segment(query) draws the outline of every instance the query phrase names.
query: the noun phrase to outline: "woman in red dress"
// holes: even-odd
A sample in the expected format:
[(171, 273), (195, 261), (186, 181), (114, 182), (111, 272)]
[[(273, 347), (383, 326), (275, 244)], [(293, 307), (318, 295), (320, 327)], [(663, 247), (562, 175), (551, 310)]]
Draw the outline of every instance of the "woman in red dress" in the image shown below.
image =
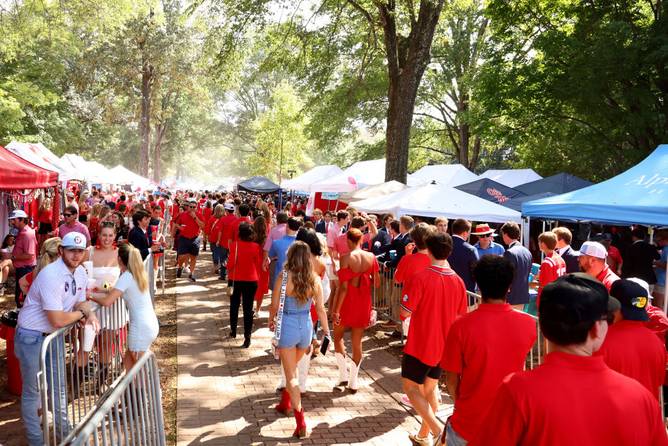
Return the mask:
[[(257, 290), (255, 294), (255, 306), (254, 315), (258, 314), (261, 308), (264, 296), (268, 293), (269, 277), (269, 268), (265, 269), (263, 266), (263, 256), (260, 256), (260, 263), (258, 266), (259, 277)], [(262, 251), (263, 247), (268, 236), (270, 228), (265, 217), (261, 215), (254, 220), (253, 226), (255, 234), (255, 243), (257, 243)]]
[[(373, 253), (363, 251), (360, 247), (363, 234), (359, 229), (352, 228), (347, 233), (347, 242), (351, 252), (341, 257), (339, 273), (339, 288), (333, 306), (334, 341), (337, 364), (339, 368), (339, 386), (347, 385), (354, 394), (358, 387), (357, 379), (362, 359), (362, 339), (365, 327), (369, 327), (372, 307), (371, 299), (372, 285), (377, 288), (380, 284), (379, 267), (376, 258)], [(346, 364), (345, 348), (343, 340), (344, 333), (347, 328), (351, 328), (352, 358), (353, 362), (348, 372)]]

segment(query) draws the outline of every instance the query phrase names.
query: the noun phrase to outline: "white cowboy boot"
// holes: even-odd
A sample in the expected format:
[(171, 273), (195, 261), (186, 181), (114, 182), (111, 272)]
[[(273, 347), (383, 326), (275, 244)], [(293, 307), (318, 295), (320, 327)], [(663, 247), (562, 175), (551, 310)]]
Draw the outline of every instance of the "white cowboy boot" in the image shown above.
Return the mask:
[(305, 393), (307, 390), (307, 381), (309, 369), (310, 369), (311, 355), (307, 353), (303, 355), (297, 366), (298, 371), (298, 375), (299, 385), (301, 393)]
[(346, 386), (348, 383), (348, 376), (349, 374), (347, 366), (346, 355), (339, 353), (335, 353), (335, 357), (338, 367), (339, 373), (338, 380), (335, 386)]
[(362, 363), (363, 359), (362, 357), (359, 364), (355, 364), (353, 360), (350, 366), (349, 378), (348, 387), (352, 393), (356, 393), (358, 389), (358, 375), (361, 368)]

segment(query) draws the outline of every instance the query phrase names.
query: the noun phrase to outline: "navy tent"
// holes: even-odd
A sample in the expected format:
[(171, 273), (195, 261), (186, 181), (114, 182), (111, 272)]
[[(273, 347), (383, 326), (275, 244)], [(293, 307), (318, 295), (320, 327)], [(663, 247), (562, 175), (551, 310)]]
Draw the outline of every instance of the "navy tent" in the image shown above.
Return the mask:
[(540, 199), (557, 195), (557, 194), (547, 192), (531, 195), (520, 195), (507, 201), (501, 204), (504, 206), (520, 212), (522, 211), (522, 205), (526, 202), (528, 202)]
[(515, 189), (527, 195), (533, 195), (543, 193), (561, 194), (574, 191), (586, 187), (590, 186), (594, 183), (580, 178), (576, 176), (565, 173), (560, 173), (555, 175), (520, 185), (515, 187)]
[[(513, 188), (504, 185), (488, 178), (482, 178), (466, 184), (465, 184), (454, 187), (460, 190), (498, 204), (505, 205), (506, 202), (513, 198), (526, 195), (525, 194)], [(515, 209), (519, 211), (521, 209)]]
[(275, 192), (279, 190), (279, 186), (267, 178), (262, 176), (255, 176), (240, 182), (237, 186), (239, 190), (243, 190), (251, 192), (260, 193), (268, 193)]
[(525, 203), (522, 207), (523, 215), (531, 217), (539, 217), (553, 219), (594, 221), (608, 223), (658, 225), (668, 225), (668, 145), (660, 145), (651, 155), (634, 167), (606, 181), (572, 192)]

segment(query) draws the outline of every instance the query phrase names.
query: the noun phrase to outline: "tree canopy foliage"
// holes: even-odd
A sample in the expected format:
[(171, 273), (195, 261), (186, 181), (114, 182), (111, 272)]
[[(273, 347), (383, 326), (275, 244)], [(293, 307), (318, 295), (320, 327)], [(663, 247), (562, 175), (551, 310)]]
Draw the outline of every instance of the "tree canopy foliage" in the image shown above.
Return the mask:
[[(27, 0), (0, 5), (3, 37), (0, 41), (0, 145), (15, 140), (42, 142), (59, 154), (73, 151), (111, 166), (119, 163), (157, 178), (174, 175), (204, 179), (213, 184), (219, 176), (263, 174), (277, 180), (320, 163), (347, 165), (358, 160), (388, 156), (388, 178), (400, 178), (427, 163), (459, 162), (477, 172), (494, 167), (531, 167), (545, 175), (565, 171), (596, 180), (607, 178), (640, 160), (668, 137), (668, 29), (665, 3), (657, 0), (612, 0), (600, 3), (568, 0), (347, 0), (343, 1), (233, 0), (151, 0), (139, 3), (126, 0)], [(437, 20), (431, 37), (430, 21)]]

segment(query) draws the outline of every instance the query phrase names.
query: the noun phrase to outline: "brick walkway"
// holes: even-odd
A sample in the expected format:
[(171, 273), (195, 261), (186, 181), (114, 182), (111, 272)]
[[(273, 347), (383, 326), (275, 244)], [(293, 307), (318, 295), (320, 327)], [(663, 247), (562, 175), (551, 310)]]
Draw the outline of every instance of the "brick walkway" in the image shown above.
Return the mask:
[(294, 428), (294, 418), (281, 417), (273, 409), (278, 397), (275, 390), (279, 377), (279, 364), (269, 356), (271, 333), (266, 327), (267, 311), (262, 311), (256, 322), (250, 349), (242, 349), (243, 335), (231, 340), (228, 336), (228, 302), (225, 285), (210, 275), (192, 284), (182, 279), (177, 281), (178, 345), (178, 386), (177, 419), (178, 445), (247, 445), (314, 444), (341, 445), (345, 444), (390, 445), (410, 444), (406, 433), (416, 431), (419, 426), (415, 416), (400, 403), (400, 365), (398, 360), (381, 348), (374, 348), (372, 340), (365, 340), (364, 373), (360, 374), (363, 387), (355, 394), (335, 392), (332, 387), (338, 375), (333, 354), (318, 358), (312, 362), (308, 385), (309, 391), (304, 404), (311, 436), (301, 441), (290, 438)]

